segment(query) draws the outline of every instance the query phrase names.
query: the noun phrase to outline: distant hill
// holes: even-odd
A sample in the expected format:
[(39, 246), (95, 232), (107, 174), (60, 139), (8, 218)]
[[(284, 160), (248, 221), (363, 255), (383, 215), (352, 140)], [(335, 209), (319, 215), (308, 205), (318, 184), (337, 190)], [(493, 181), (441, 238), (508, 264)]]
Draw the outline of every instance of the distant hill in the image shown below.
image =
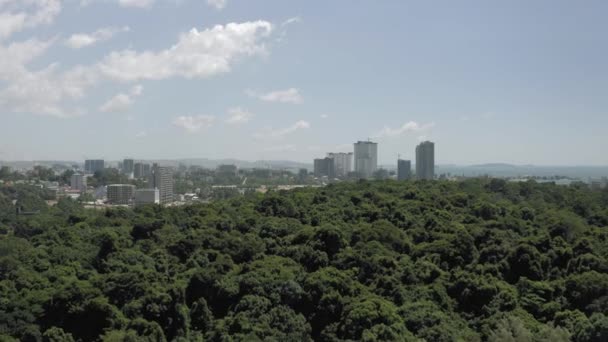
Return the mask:
[[(264, 168), (281, 169), (296, 170), (302, 168), (312, 169), (312, 164), (298, 162), (286, 160), (268, 160), (248, 161), (230, 158), (222, 159), (193, 158), (189, 159), (139, 159), (135, 158), (136, 161), (141, 161), (151, 163), (158, 163), (162, 165), (177, 167), (180, 163), (189, 166), (199, 166), (212, 169), (223, 164), (232, 164), (236, 165), (240, 168)], [(75, 161), (63, 161), (47, 160), (45, 161), (0, 161), (0, 166), (9, 166), (18, 169), (29, 169), (36, 165), (41, 165), (49, 167), (59, 164), (64, 165), (83, 164), (85, 160)], [(115, 160), (106, 160), (106, 165), (115, 166), (121, 161)]]
[(517, 168), (518, 166), (519, 165), (515, 165), (506, 163), (488, 163), (484, 164), (478, 164), (469, 166), (469, 167), (478, 168)]

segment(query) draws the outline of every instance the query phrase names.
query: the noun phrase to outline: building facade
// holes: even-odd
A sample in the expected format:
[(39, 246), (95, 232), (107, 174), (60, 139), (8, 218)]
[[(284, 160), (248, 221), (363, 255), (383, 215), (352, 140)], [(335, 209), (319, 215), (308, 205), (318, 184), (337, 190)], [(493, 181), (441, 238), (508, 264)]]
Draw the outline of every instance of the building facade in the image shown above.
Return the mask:
[(332, 158), (334, 162), (334, 168), (336, 177), (346, 177), (349, 173), (353, 171), (353, 165), (352, 167), (353, 159), (353, 152), (349, 153), (328, 153), (327, 156), (328, 158)]
[(149, 204), (160, 204), (160, 194), (159, 189), (155, 188), (153, 189), (139, 189), (135, 191), (135, 205), (138, 206)]
[(416, 148), (416, 175), (417, 179), (422, 180), (433, 180), (435, 176), (435, 163), (434, 142), (426, 141), (419, 144)]
[(159, 190), (160, 202), (161, 204), (165, 204), (170, 203), (174, 201), (174, 193), (173, 170), (168, 167), (162, 167), (155, 163), (152, 168), (150, 177), (149, 179), (148, 188), (153, 189), (155, 188)]
[(103, 160), (85, 160), (85, 173), (90, 174), (94, 174), (95, 172), (102, 171), (105, 167), (105, 161)]
[(107, 198), (109, 203), (119, 205), (128, 205), (132, 203), (134, 197), (135, 189), (135, 185), (125, 184), (113, 184), (107, 186)]
[(378, 144), (370, 141), (360, 141), (354, 144), (354, 170), (360, 178), (371, 178), (374, 174), (377, 169), (377, 158), (378, 148)]
[(151, 170), (150, 164), (144, 163), (135, 163), (134, 166), (134, 178), (145, 178), (150, 176)]
[(314, 159), (314, 177), (323, 177), (325, 176), (329, 178), (335, 178), (334, 159), (328, 157), (320, 159)]
[(238, 176), (238, 168), (236, 165), (230, 164), (226, 164), (222, 165), (217, 166), (217, 172), (222, 175), (229, 176)]
[(124, 159), (123, 161), (122, 168), (123, 174), (130, 175), (132, 175), (134, 172), (134, 160), (132, 159)]
[(70, 188), (71, 186), (72, 190), (77, 190), (81, 192), (81, 193), (87, 190), (87, 176), (83, 174), (73, 174), (71, 177), (70, 184)]
[(298, 174), (298, 181), (301, 183), (303, 183), (307, 181), (308, 177), (308, 170), (305, 168), (300, 168)]
[(411, 161), (409, 160), (398, 159), (397, 179), (401, 181), (404, 180), (410, 180), (412, 177), (411, 165)]

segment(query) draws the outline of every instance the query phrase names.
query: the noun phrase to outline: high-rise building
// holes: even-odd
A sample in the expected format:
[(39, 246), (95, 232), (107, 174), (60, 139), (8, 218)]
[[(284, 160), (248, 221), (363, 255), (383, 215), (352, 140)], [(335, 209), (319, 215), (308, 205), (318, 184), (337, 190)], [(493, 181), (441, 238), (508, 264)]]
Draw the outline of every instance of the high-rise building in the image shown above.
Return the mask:
[(85, 172), (88, 174), (93, 174), (96, 172), (101, 171), (105, 168), (105, 164), (104, 160), (85, 160)]
[(163, 204), (170, 203), (174, 201), (174, 197), (173, 193), (174, 189), (173, 176), (173, 171), (171, 168), (158, 166), (158, 164), (154, 164), (152, 168), (150, 177), (148, 187), (152, 189), (157, 188), (159, 191), (160, 203)]
[(334, 159), (327, 157), (322, 159), (314, 159), (314, 173), (315, 177), (321, 177), (325, 176), (329, 178), (335, 178)]
[(86, 191), (87, 185), (87, 176), (83, 174), (74, 174), (71, 176), (70, 185), (73, 191), (74, 190), (78, 190), (82, 192)]
[(419, 144), (416, 148), (416, 175), (417, 179), (422, 180), (433, 180), (435, 175), (435, 165), (434, 146), (434, 142), (426, 141)]
[(217, 172), (222, 175), (229, 176), (237, 176), (238, 174), (238, 168), (236, 165), (230, 164), (225, 164), (223, 165), (219, 165), (217, 168)]
[(353, 152), (349, 153), (328, 153), (327, 156), (328, 158), (332, 158), (334, 162), (334, 168), (336, 177), (346, 177), (352, 170)]
[(122, 168), (123, 174), (130, 175), (134, 173), (134, 160), (132, 159), (124, 159), (122, 164)]
[(307, 180), (308, 176), (308, 170), (305, 168), (300, 168), (298, 174), (298, 180), (300, 183), (304, 183)]
[(135, 186), (128, 184), (113, 184), (107, 186), (107, 197), (109, 202), (113, 204), (122, 205), (127, 205), (131, 204), (134, 196), (135, 190)]
[(397, 179), (400, 180), (410, 180), (412, 176), (411, 167), (411, 161), (409, 160), (398, 159), (398, 166)]
[(160, 194), (159, 189), (155, 188), (153, 189), (139, 189), (135, 191), (135, 205), (138, 206), (149, 204), (160, 204)]
[(150, 176), (150, 164), (144, 163), (135, 163), (134, 166), (134, 178), (145, 178)]
[(354, 171), (362, 178), (371, 178), (377, 169), (377, 157), (378, 147), (377, 143), (369, 141), (359, 141), (354, 144)]

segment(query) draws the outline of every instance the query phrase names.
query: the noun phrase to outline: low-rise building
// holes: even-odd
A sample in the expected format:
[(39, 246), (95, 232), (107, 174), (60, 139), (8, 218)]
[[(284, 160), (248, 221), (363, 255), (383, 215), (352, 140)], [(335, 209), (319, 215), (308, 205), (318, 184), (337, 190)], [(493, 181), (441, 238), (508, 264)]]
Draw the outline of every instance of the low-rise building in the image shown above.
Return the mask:
[(87, 176), (83, 174), (73, 174), (71, 177), (70, 185), (72, 190), (76, 190), (82, 192), (86, 191), (87, 185)]
[(135, 191), (135, 186), (128, 184), (113, 184), (107, 186), (107, 196), (108, 200), (111, 204), (120, 205), (126, 205), (131, 204), (134, 197)]
[(160, 194), (158, 188), (152, 189), (139, 189), (135, 191), (135, 205), (138, 206), (149, 204), (160, 204)]

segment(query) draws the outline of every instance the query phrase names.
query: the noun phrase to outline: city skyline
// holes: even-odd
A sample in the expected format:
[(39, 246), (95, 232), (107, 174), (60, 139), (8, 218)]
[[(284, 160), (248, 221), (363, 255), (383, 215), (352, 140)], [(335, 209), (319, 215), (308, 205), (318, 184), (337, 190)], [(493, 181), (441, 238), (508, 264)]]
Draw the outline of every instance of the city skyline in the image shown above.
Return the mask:
[(27, 1), (8, 0), (0, 3), (0, 14), (10, 19), (0, 31), (0, 51), (7, 62), (0, 66), (0, 117), (0, 160), (80, 160), (94, 158), (117, 161), (132, 155), (144, 159), (180, 159), (189, 158), (310, 161), (324, 151), (347, 152), (352, 141), (370, 139), (380, 142), (379, 165), (394, 164), (397, 155), (414, 160), (410, 153), (421, 140), (432, 140), (441, 146), (436, 157), (444, 163), (464, 165), (494, 163), (549, 165), (608, 165), (608, 138), (603, 127), (608, 127), (605, 54), (607, 2), (591, 0), (582, 5), (566, 1), (510, 2), (497, 5), (478, 0), (436, 3), (395, 1), (377, 2), (323, 1), (241, 1), (149, 0)]

